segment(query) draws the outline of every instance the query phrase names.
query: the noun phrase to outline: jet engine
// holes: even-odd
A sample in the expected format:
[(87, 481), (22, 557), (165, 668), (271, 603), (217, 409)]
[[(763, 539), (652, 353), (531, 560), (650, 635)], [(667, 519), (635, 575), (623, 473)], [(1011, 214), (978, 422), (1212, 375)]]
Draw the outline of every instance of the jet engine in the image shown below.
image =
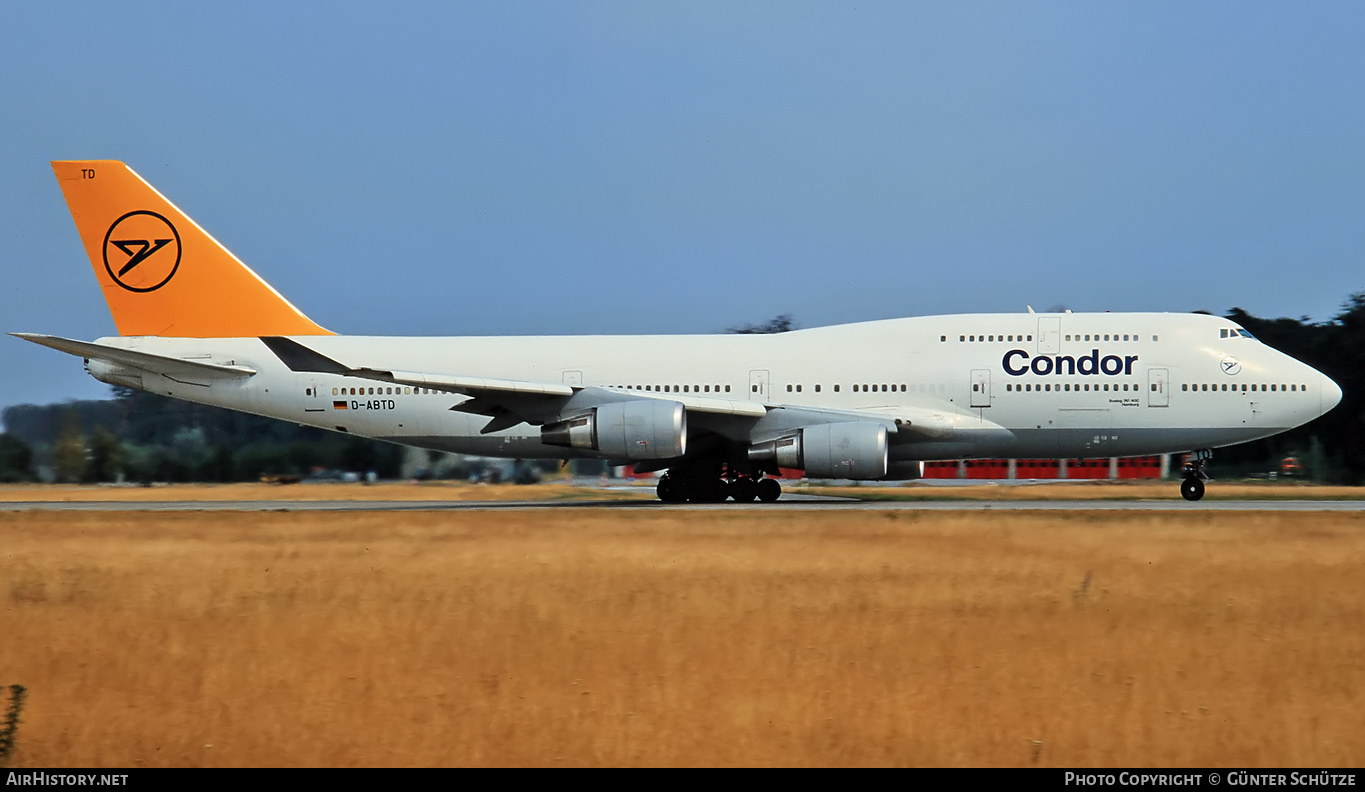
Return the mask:
[(887, 430), (884, 425), (868, 422), (818, 424), (802, 428), (793, 434), (752, 445), (748, 452), (749, 459), (758, 462), (774, 461), (778, 467), (804, 470), (808, 476), (862, 480), (883, 479), (888, 473), (888, 447)]
[(635, 460), (671, 459), (685, 454), (687, 434), (685, 407), (679, 402), (648, 399), (636, 399), (605, 404), (563, 420), (545, 424), (541, 430), (541, 441), (548, 445), (596, 451), (609, 458)]

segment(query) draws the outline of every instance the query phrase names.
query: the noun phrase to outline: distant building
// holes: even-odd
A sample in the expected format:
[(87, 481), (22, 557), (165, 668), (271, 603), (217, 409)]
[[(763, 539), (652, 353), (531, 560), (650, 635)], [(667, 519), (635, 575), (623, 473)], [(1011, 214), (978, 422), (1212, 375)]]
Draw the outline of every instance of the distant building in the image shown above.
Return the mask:
[(996, 480), (1041, 479), (1093, 480), (1156, 479), (1164, 478), (1170, 473), (1170, 455), (1136, 457), (1087, 459), (996, 459), (924, 462), (923, 479), (992, 479)]

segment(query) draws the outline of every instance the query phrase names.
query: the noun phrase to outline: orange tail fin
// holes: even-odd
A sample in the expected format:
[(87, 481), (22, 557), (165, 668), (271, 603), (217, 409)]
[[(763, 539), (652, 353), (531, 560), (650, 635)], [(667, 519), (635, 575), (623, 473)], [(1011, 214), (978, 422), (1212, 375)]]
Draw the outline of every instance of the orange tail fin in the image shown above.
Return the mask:
[(54, 161), (52, 165), (119, 332), (123, 336), (236, 337), (331, 334), (298, 310), (241, 261), (122, 162), (112, 161)]

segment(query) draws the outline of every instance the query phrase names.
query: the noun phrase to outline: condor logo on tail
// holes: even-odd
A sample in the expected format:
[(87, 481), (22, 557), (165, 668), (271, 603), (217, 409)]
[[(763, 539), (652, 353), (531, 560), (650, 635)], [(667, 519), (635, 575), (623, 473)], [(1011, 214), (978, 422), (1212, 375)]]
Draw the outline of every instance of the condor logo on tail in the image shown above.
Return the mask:
[(178, 270), (181, 258), (180, 236), (174, 226), (162, 215), (147, 210), (137, 210), (123, 215), (111, 225), (105, 236), (103, 251), (104, 265), (111, 278), (122, 288), (135, 292), (149, 292), (157, 290), (168, 283)]

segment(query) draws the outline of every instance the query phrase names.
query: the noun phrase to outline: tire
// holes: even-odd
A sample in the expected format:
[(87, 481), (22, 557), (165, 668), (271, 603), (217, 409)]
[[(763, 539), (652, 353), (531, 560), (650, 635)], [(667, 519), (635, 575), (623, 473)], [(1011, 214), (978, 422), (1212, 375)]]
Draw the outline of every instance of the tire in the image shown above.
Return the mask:
[(758, 483), (749, 478), (740, 478), (730, 484), (730, 496), (736, 503), (753, 502), (758, 496)]
[(675, 480), (674, 482), (670, 476), (666, 475), (660, 478), (656, 488), (656, 494), (662, 502), (669, 503), (681, 503), (686, 501), (686, 496)]
[(781, 487), (776, 479), (766, 478), (756, 482), (756, 493), (759, 500), (766, 503), (774, 502), (781, 496)]
[(1180, 489), (1183, 498), (1191, 502), (1200, 500), (1205, 495), (1205, 485), (1199, 478), (1187, 478), (1182, 481)]

